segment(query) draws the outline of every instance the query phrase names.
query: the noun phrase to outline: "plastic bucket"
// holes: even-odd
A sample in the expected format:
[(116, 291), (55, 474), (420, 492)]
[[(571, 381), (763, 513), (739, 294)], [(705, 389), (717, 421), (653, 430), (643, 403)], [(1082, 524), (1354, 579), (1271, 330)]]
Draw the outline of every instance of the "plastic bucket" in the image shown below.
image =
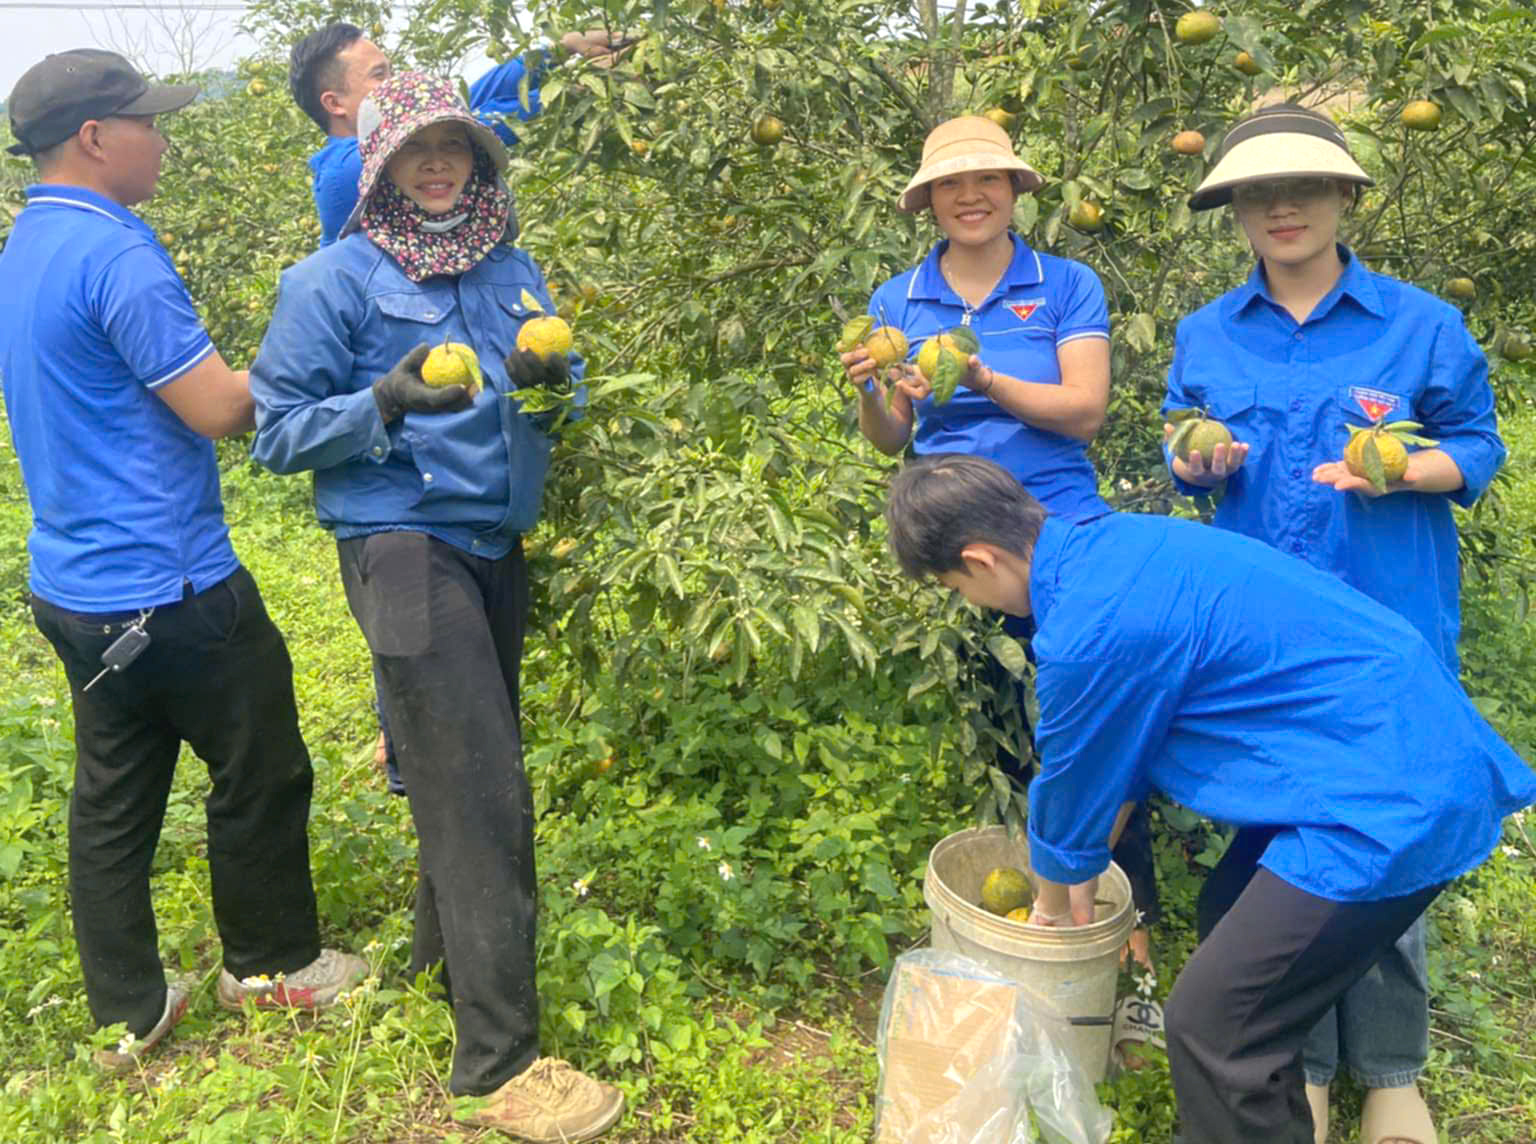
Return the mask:
[(1096, 920), (1085, 926), (1062, 929), (1011, 922), (978, 906), (984, 876), (999, 865), (1030, 871), (1026, 840), (1010, 840), (1006, 827), (994, 826), (958, 832), (941, 840), (930, 853), (923, 894), (932, 914), (932, 948), (961, 954), (1016, 982), (1069, 1023), (1069, 1043), (1065, 1047), (1092, 1084), (1104, 1079), (1108, 1065), (1120, 953), (1134, 927), (1135, 916), (1129, 881), (1113, 863), (1098, 881)]

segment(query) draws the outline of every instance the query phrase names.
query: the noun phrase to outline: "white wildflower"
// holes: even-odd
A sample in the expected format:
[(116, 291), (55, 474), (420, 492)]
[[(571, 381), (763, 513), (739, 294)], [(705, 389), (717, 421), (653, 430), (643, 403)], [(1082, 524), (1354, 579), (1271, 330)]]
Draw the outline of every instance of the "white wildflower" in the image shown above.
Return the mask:
[(572, 883), (572, 889), (575, 894), (580, 897), (584, 897), (588, 895), (590, 885), (587, 879), (579, 878)]
[(1517, 847), (1510, 845), (1504, 845), (1500, 848), (1504, 856), (1512, 858), (1519, 857), (1520, 853)]
[(722, 861), (718, 867), (718, 874), (723, 881), (730, 881), (735, 875), (732, 867), (728, 861)]
[(706, 851), (712, 850), (712, 844), (707, 836), (701, 835), (696, 838), (696, 844), (699, 849)]

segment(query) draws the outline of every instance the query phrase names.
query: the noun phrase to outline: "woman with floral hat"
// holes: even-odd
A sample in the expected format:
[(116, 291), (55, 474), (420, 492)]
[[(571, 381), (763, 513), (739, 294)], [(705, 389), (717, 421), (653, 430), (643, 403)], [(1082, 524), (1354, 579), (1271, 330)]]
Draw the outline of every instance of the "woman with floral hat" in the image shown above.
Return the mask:
[[(1485, 358), (1454, 307), (1414, 287), (1367, 269), (1339, 239), (1340, 225), (1370, 178), (1352, 157), (1345, 136), (1329, 118), (1298, 106), (1283, 103), (1262, 109), (1236, 125), (1224, 139), (1219, 160), (1189, 202), (1196, 211), (1229, 205), (1258, 260), (1247, 281), (1179, 323), (1164, 410), (1200, 408), (1229, 427), (1234, 443), (1168, 461), (1178, 487), (1194, 496), (1225, 488), (1214, 524), (1258, 538), (1336, 575), (1412, 623), (1452, 671), (1457, 669), (1459, 561), (1452, 504), (1471, 505), (1487, 487), (1504, 459)], [(1367, 1087), (1361, 1134), (1363, 1144), (1433, 1144), (1436, 1132), (1415, 1082), (1427, 1056), (1428, 1016), (1422, 917), (1319, 1023), (1305, 1047), (1303, 1061), (1316, 1141), (1327, 1138), (1328, 1086), (1341, 1062)], [(1422, 435), (1439, 443), (1408, 453), (1406, 472), (1383, 487), (1351, 473), (1342, 460), (1350, 428), (1400, 420), (1420, 422)], [(1201, 892), (1198, 927), (1202, 938), (1215, 927), (1261, 863), (1271, 834), (1252, 828), (1241, 831)]]
[[(468, 112), (447, 82), (404, 72), (380, 84), (359, 108), (360, 198), (338, 241), (284, 273), (272, 322), (251, 372), (257, 424), (253, 455), (274, 472), (314, 471), (316, 515), (337, 537), (343, 586), (378, 670), (421, 850), (413, 970), (440, 963), (457, 1025), (450, 1091), (475, 1098), (469, 1119), (531, 1141), (586, 1141), (604, 1133), (622, 1115), (623, 1093), (539, 1053), (535, 960), (536, 892), (531, 795), (522, 764), (518, 679), (529, 592), (521, 539), (537, 519), (551, 445), (547, 423), (523, 411), (511, 393), (534, 386), (554, 387), (579, 404), (568, 388), (582, 361), (516, 350), (518, 328), (552, 306), (542, 274), (529, 255), (502, 242), (510, 203), (502, 142)], [(430, 348), (451, 342), (474, 350), (480, 373), (466, 384), (428, 385), (421, 372)]]

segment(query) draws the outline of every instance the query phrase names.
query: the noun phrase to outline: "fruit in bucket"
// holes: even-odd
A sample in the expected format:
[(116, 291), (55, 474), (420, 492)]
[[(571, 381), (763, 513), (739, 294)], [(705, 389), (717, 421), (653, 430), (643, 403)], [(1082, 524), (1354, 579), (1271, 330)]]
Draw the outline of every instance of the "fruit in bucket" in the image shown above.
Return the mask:
[(1010, 911), (1005, 915), (1008, 920), (1020, 923), (1028, 923), (1030, 916), (1030, 909), (1026, 906), (1020, 906)]
[(1012, 911), (1031, 904), (1033, 895), (1032, 886), (1027, 875), (1016, 867), (996, 867), (988, 873), (981, 884), (980, 905), (989, 912), (1001, 916), (1007, 916)]

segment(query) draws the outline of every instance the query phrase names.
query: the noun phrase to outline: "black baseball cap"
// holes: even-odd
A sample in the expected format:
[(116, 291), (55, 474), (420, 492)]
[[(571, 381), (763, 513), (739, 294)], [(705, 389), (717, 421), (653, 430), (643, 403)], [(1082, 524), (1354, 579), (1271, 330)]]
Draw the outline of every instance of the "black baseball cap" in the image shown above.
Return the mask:
[(158, 115), (187, 106), (199, 94), (196, 86), (151, 84), (123, 57), (115, 52), (86, 48), (51, 54), (28, 70), (17, 82), (7, 102), (12, 131), (18, 141), (8, 149), (13, 155), (35, 154), (66, 140), (86, 122), (114, 116)]

